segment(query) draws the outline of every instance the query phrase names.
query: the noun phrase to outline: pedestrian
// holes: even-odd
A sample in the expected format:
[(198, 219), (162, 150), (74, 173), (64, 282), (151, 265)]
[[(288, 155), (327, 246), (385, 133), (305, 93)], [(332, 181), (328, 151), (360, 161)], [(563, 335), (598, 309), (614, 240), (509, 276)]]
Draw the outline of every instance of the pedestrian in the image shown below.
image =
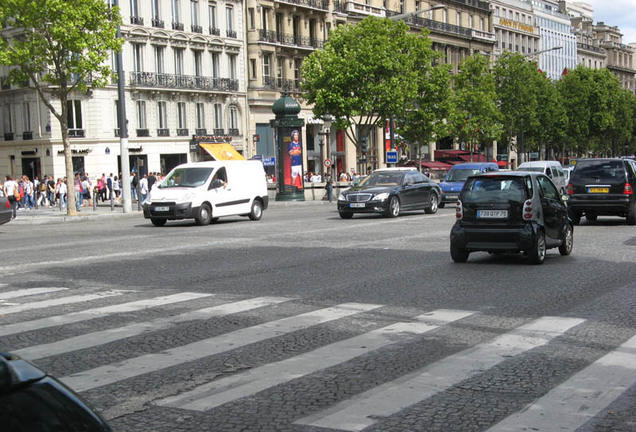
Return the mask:
[(107, 179), (108, 199), (112, 201), (113, 199), (113, 188), (114, 180), (113, 173), (110, 173), (109, 177)]
[(29, 177), (25, 175), (23, 179), (24, 209), (32, 210), (34, 206), (33, 193), (34, 195), (34, 184), (30, 181)]
[(113, 181), (113, 192), (115, 196), (115, 202), (119, 203), (120, 197), (121, 187), (121, 183), (118, 177), (119, 176), (114, 176)]
[[(58, 181), (57, 188), (57, 192), (59, 197), (60, 203), (64, 209), (68, 204), (67, 198), (68, 192), (68, 186), (66, 180), (67, 179), (63, 179), (59, 178)], [(77, 206), (79, 201), (76, 201), (76, 208)], [(76, 192), (76, 200), (78, 194)], [(79, 207), (78, 210), (79, 212)]]
[(130, 181), (131, 183), (131, 191), (132, 199), (133, 201), (138, 200), (138, 192), (139, 180), (137, 177), (135, 172), (132, 172)]
[(140, 200), (142, 205), (144, 205), (149, 191), (148, 183), (148, 179), (146, 174), (144, 174), (142, 178), (141, 178), (139, 182), (139, 186)]
[(11, 176), (7, 175), (6, 174), (4, 183), (2, 187), (4, 194), (7, 198), (9, 202), (11, 209), (12, 215), (12, 219), (15, 219), (17, 215), (17, 209), (18, 205), (17, 204), (18, 200), (16, 198), (16, 192), (18, 189), (18, 184), (13, 180)]
[(326, 184), (325, 187), (327, 191), (327, 198), (330, 203), (332, 202), (333, 196), (333, 180), (329, 172), (327, 172), (325, 180)]
[(47, 185), (48, 191), (48, 200), (51, 207), (54, 207), (56, 203), (56, 188), (57, 184), (54, 180), (53, 176), (49, 176)]
[(87, 175), (82, 180), (82, 184), (83, 198), (87, 205), (87, 207), (92, 207), (92, 198), (97, 199), (97, 197), (91, 195), (91, 183)]
[(81, 207), (83, 203), (83, 199), (84, 195), (82, 187), (82, 181), (79, 173), (75, 173), (74, 184), (74, 189), (76, 204), (75, 202), (76, 207), (76, 211), (81, 211), (80, 207)]
[(147, 179), (148, 183), (148, 189), (149, 193), (151, 192), (153, 187), (157, 181), (158, 180), (157, 175), (157, 173), (151, 172)]

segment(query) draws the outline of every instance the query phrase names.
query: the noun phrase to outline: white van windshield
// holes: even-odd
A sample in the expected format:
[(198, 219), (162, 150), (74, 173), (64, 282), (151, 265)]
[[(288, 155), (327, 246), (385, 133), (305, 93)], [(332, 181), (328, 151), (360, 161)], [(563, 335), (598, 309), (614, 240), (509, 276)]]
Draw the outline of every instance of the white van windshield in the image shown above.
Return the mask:
[(178, 168), (169, 173), (168, 175), (159, 186), (161, 188), (188, 187), (198, 187), (203, 185), (209, 177), (212, 171), (212, 168), (204, 167), (192, 167), (190, 168)]

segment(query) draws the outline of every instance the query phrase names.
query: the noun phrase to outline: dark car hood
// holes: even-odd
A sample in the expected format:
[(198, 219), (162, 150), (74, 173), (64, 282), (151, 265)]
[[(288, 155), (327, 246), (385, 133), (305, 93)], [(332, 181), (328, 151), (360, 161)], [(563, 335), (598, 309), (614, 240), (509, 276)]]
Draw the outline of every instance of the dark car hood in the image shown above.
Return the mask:
[(355, 186), (357, 187), (352, 187), (343, 192), (344, 195), (360, 193), (369, 193), (374, 195), (382, 193), (389, 193), (394, 191), (398, 186)]

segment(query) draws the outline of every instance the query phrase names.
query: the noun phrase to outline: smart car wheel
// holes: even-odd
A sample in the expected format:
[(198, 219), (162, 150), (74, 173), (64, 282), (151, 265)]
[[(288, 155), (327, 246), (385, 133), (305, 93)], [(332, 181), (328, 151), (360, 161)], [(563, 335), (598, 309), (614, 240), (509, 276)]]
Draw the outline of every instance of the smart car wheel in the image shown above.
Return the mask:
[(545, 259), (546, 251), (545, 234), (543, 231), (539, 231), (536, 238), (535, 243), (532, 248), (532, 249), (528, 251), (528, 255), (531, 263), (534, 264), (542, 264)]
[(430, 199), (429, 202), (429, 207), (425, 209), (425, 213), (429, 214), (433, 214), (437, 212), (438, 206), (438, 201), (439, 201), (437, 196), (435, 193), (431, 193)]
[(570, 254), (572, 250), (573, 246), (573, 227), (568, 224), (564, 238), (562, 243), (559, 247), (559, 251), (562, 256), (566, 256)]
[(400, 212), (400, 202), (398, 197), (394, 196), (390, 199), (389, 205), (388, 212), (387, 210), (386, 216), (393, 218), (398, 217)]
[(208, 204), (202, 204), (199, 208), (198, 212), (195, 218), (195, 220), (197, 224), (202, 226), (207, 225), (211, 222), (212, 215), (211, 210)]
[(346, 212), (340, 211), (339, 214), (342, 219), (351, 219), (353, 217), (353, 213), (351, 212)]
[(469, 252), (467, 250), (463, 249), (452, 243), (451, 242), (450, 248), (451, 258), (452, 258), (454, 262), (458, 262), (461, 263), (466, 262), (469, 256)]
[(262, 208), (262, 204), (258, 200), (254, 200), (253, 204), (252, 205), (251, 211), (248, 216), (249, 216), (250, 220), (256, 221), (261, 219), (263, 210)]
[(165, 225), (167, 221), (167, 219), (163, 218), (151, 218), (151, 221), (154, 226), (160, 227)]

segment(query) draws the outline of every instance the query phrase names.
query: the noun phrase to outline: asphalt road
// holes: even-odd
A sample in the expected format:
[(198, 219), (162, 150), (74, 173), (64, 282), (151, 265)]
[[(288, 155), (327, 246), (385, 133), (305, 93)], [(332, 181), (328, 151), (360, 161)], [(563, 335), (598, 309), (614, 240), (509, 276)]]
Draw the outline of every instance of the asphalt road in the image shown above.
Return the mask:
[(15, 351), (67, 382), (95, 405), (118, 431), (316, 430), (441, 431), (524, 430), (636, 431), (636, 229), (615, 217), (575, 226), (573, 254), (564, 258), (553, 248), (542, 266), (530, 266), (523, 255), (472, 254), (465, 265), (451, 262), (448, 235), (454, 220), (454, 208), (446, 208), (431, 216), (418, 212), (391, 219), (367, 215), (341, 221), (333, 205), (322, 203), (274, 203), (259, 222), (232, 217), (203, 228), (185, 220), (157, 228), (137, 214), (95, 218), (84, 223), (9, 224), (0, 226), (0, 242), (4, 250), (0, 267), (0, 351)]

